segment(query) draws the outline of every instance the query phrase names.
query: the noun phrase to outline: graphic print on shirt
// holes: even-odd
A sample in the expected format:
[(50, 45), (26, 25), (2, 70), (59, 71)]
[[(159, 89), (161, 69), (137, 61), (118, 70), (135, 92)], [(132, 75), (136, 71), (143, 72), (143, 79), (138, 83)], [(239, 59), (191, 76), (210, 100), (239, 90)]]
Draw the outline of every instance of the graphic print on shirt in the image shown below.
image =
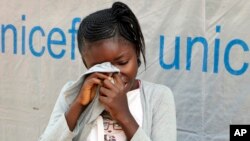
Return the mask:
[(117, 123), (117, 121), (111, 119), (110, 115), (106, 112), (103, 112), (102, 114), (103, 118), (104, 130), (104, 141), (126, 141), (126, 137), (124, 131), (123, 131), (121, 126)]

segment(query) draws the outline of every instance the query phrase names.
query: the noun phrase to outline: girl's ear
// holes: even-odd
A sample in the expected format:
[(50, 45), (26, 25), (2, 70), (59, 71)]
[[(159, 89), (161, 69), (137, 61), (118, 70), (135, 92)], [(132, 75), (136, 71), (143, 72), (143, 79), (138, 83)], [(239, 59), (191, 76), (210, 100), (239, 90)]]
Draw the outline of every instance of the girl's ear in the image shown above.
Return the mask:
[(82, 59), (84, 66), (88, 69), (87, 65), (83, 57), (82, 58)]
[(141, 62), (140, 58), (137, 58), (138, 67), (140, 67), (141, 63)]
[(140, 55), (140, 51), (138, 49), (137, 51), (135, 47), (136, 54), (138, 66), (139, 68), (141, 64)]

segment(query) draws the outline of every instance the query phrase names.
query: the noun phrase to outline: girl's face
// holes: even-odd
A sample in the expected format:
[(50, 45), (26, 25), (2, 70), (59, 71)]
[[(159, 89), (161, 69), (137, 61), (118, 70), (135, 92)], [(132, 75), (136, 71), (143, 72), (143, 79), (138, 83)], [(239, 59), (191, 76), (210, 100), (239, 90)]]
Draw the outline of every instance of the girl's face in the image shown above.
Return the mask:
[(138, 87), (136, 83), (135, 82), (135, 78), (137, 74), (138, 68), (137, 55), (136, 53), (134, 44), (122, 38), (118, 38), (114, 37), (114, 38), (105, 39), (101, 40), (91, 43), (85, 43), (85, 49), (83, 53), (84, 58), (83, 59), (87, 68), (89, 68), (97, 64), (99, 64), (105, 62), (110, 62), (115, 66), (120, 69), (121, 77), (124, 83), (126, 88), (124, 89), (132, 90)]

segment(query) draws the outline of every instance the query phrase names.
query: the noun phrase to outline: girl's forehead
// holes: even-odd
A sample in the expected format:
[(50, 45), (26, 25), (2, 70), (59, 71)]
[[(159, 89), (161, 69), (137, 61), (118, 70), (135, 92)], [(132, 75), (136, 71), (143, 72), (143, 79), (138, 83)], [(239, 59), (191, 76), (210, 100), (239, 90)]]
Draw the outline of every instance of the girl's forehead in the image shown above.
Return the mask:
[(91, 43), (86, 46), (85, 45), (86, 49), (84, 55), (84, 59), (88, 66), (91, 65), (104, 62), (111, 62), (124, 58), (128, 58), (132, 56), (132, 55), (136, 55), (135, 51), (135, 47), (133, 43), (127, 42), (129, 41), (125, 42), (120, 40), (107, 39), (102, 40), (98, 41)]
[(85, 47), (85, 51), (83, 52), (88, 53), (90, 53), (94, 51), (95, 52), (104, 51), (108, 51), (121, 50), (119, 49), (126, 50), (132, 48), (136, 49), (135, 48), (135, 45), (129, 41), (123, 38), (119, 38), (113, 37), (113, 38), (98, 40), (100, 41), (90, 42), (86, 42)]
[(118, 36), (113, 36), (115, 37), (105, 39), (97, 40), (98, 41), (89, 42), (87, 41), (85, 45), (86, 46), (90, 47), (93, 46), (104, 44), (115, 44), (113, 45), (118, 44), (129, 45), (133, 45), (133, 43), (122, 37)]

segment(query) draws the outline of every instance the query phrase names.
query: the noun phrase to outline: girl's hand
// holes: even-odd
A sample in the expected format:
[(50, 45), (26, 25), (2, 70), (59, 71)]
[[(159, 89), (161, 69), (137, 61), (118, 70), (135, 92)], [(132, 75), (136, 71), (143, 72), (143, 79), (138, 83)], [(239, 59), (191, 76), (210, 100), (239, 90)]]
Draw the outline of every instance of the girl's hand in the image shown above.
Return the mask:
[(126, 91), (125, 85), (120, 76), (120, 74), (115, 73), (113, 76), (114, 81), (114, 85), (110, 79), (106, 79), (103, 81), (103, 85), (100, 88), (100, 95), (99, 99), (100, 101), (104, 106), (106, 111), (108, 111), (111, 116), (114, 120), (121, 121), (125, 118), (129, 116), (131, 116), (131, 114), (129, 110), (128, 105), (126, 93), (129, 91), (127, 89)]
[(100, 73), (96, 72), (98, 73), (93, 73), (88, 76), (83, 83), (82, 87), (81, 88), (80, 92), (77, 98), (77, 101), (84, 106), (88, 105), (93, 99), (94, 98), (96, 93), (96, 89), (98, 85), (102, 85), (102, 81), (109, 78), (108, 77), (106, 74)]
[(78, 95), (75, 100), (71, 104), (68, 110), (65, 114), (65, 117), (70, 131), (73, 131), (81, 114), (85, 109), (87, 106), (93, 99), (96, 93), (96, 90), (95, 90), (98, 85), (102, 85), (102, 81), (109, 78), (108, 77), (107, 74), (97, 73), (93, 73), (86, 77), (86, 78), (82, 85), (82, 86)]

